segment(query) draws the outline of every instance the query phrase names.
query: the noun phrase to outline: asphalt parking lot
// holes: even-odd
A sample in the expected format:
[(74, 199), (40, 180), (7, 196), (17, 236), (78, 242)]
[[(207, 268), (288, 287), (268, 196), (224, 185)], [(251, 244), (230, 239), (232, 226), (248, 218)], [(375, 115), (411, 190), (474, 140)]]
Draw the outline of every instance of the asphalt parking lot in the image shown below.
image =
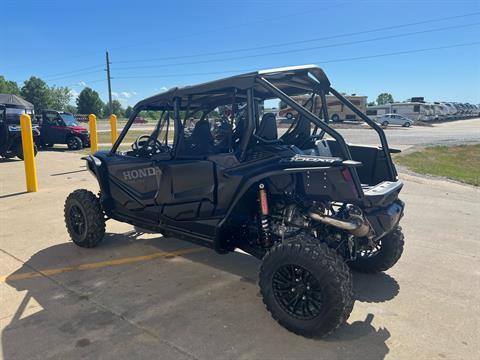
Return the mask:
[(408, 206), (402, 223), (406, 237), (406, 251), (396, 267), (381, 275), (354, 275), (356, 304), (347, 324), (326, 339), (304, 339), (288, 332), (274, 322), (264, 308), (257, 286), (258, 261), (241, 253), (218, 255), (211, 251), (179, 240), (148, 234), (137, 234), (130, 225), (108, 221), (106, 238), (100, 247), (93, 249), (78, 248), (69, 241), (63, 222), (63, 203), (68, 193), (79, 187), (98, 192), (98, 186), (76, 153), (50, 151), (38, 153), (37, 162), (40, 192), (24, 193), (23, 162), (13, 160), (0, 162), (0, 323), (1, 339), (0, 354), (3, 359), (72, 359), (91, 358), (114, 359), (149, 358), (174, 359), (476, 359), (480, 353), (480, 290), (478, 218), (480, 214), (480, 189), (447, 181), (400, 174), (406, 185), (401, 196)]

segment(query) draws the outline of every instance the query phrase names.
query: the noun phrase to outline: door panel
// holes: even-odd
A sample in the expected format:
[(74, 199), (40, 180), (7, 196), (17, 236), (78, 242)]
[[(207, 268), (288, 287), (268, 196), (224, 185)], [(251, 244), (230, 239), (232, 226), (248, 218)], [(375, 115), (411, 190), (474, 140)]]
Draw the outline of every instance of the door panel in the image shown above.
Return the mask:
[(177, 220), (183, 220), (201, 218), (205, 218), (212, 215), (215, 205), (215, 183), (216, 183), (213, 163), (205, 160), (180, 160), (176, 161), (170, 161), (162, 167), (163, 176), (158, 194), (155, 203), (164, 205), (163, 215), (169, 218)]
[(140, 213), (156, 211), (158, 217), (163, 211), (163, 215), (173, 220), (192, 220), (211, 217), (215, 208), (215, 186), (216, 182), (213, 163), (205, 160), (176, 161), (174, 160), (158, 161), (123, 155), (115, 155), (107, 162), (109, 177), (109, 183), (111, 195), (120, 211), (125, 210), (133, 216), (138, 217)]
[(155, 164), (152, 160), (120, 155), (114, 155), (108, 163), (108, 171), (109, 175), (110, 189), (112, 196), (121, 206), (131, 210), (140, 209), (148, 206), (155, 205), (155, 198), (161, 182), (162, 174), (160, 167)]

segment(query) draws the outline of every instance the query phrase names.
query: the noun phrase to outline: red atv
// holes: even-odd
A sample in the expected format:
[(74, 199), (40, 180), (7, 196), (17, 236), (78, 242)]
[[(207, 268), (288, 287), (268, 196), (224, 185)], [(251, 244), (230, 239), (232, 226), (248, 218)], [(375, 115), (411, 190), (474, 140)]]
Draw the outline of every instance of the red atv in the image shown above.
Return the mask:
[(90, 139), (88, 129), (82, 126), (80, 126), (74, 116), (70, 113), (60, 112), (53, 110), (44, 110), (39, 118), (40, 132), (40, 136), (38, 140), (38, 145), (42, 147), (52, 147), (56, 144), (66, 144), (70, 150), (78, 150), (84, 147), (90, 147)]

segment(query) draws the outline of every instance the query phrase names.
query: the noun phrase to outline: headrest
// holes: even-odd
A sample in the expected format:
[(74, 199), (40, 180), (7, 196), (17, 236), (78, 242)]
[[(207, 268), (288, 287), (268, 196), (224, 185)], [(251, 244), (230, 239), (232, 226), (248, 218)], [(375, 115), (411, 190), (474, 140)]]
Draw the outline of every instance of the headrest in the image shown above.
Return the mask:
[(277, 129), (276, 117), (274, 113), (265, 113), (262, 117), (259, 126), (257, 130), (256, 135), (266, 140), (277, 140), (278, 136)]

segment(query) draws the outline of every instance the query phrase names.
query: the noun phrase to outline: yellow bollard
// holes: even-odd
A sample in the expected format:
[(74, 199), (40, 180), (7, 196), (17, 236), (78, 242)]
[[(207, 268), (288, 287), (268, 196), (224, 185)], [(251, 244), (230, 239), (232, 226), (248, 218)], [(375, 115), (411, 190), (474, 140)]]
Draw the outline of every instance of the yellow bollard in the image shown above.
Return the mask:
[(91, 154), (94, 154), (98, 149), (98, 141), (97, 132), (96, 121), (96, 117), (94, 114), (90, 114), (89, 117), (89, 121), (90, 141), (90, 146)]
[(34, 146), (32, 128), (31, 120), (29, 115), (22, 114), (20, 118), (21, 131), (22, 145), (23, 151), (26, 180), (27, 192), (38, 192), (38, 187), (36, 169), (34, 150)]
[(112, 114), (110, 117), (111, 135), (111, 140), (112, 146), (116, 141), (118, 136), (117, 133), (117, 119), (116, 115)]

